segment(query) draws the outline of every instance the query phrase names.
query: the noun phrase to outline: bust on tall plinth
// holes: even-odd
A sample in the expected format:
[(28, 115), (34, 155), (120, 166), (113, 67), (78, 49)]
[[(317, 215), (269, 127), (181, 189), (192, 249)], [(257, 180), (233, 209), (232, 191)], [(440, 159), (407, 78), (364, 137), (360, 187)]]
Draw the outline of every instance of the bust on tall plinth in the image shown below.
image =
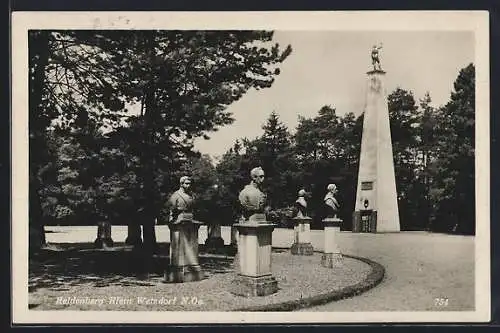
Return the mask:
[(294, 255), (313, 255), (314, 250), (311, 243), (310, 228), (310, 224), (312, 220), (307, 214), (307, 202), (305, 198), (306, 192), (303, 188), (298, 193), (298, 197), (295, 203), (295, 215), (292, 219), (294, 223), (294, 242), (291, 248), (291, 253)]
[(250, 184), (246, 185), (239, 195), (239, 199), (242, 210), (242, 220), (233, 226), (238, 230), (238, 240), (237, 244), (238, 248), (236, 269), (238, 274), (231, 284), (230, 291), (234, 294), (247, 297), (268, 295), (277, 292), (278, 286), (276, 279), (272, 276), (271, 265), (272, 239), (272, 232), (274, 229), (274, 224), (268, 222), (265, 215), (266, 207), (266, 195), (261, 188), (265, 176), (262, 168), (258, 167), (251, 170), (251, 180)]
[(338, 190), (336, 184), (329, 184), (327, 187), (327, 192), (324, 198), (324, 203), (327, 211), (326, 216), (323, 220), (324, 232), (324, 251), (321, 260), (321, 264), (323, 267), (332, 268), (342, 263), (342, 254), (337, 243), (337, 237), (340, 232), (340, 228), (342, 221), (341, 219), (337, 217), (339, 208), (339, 204), (335, 196)]
[(189, 191), (191, 182), (190, 177), (184, 176), (180, 178), (180, 188), (171, 195), (168, 201), (168, 205), (170, 209), (169, 227), (170, 231), (170, 263), (165, 273), (165, 282), (184, 282), (201, 280), (204, 276), (198, 261), (198, 231), (201, 223), (194, 220), (192, 211), (193, 199)]

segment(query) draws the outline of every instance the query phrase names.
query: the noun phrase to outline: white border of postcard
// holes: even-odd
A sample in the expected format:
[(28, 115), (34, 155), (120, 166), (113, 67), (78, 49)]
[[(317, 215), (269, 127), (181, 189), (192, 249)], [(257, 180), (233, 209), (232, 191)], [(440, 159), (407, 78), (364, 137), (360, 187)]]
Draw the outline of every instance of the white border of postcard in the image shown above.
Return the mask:
[[(29, 323), (258, 323), (328, 323), (421, 322), (486, 322), (490, 320), (490, 243), (489, 116), (489, 13), (484, 11), (375, 11), (325, 12), (13, 12), (12, 17), (12, 223), (12, 316), (14, 324)], [(475, 37), (476, 97), (476, 216), (475, 257), (475, 311), (453, 312), (292, 312), (181, 312), (155, 311), (151, 312), (129, 311), (42, 311), (28, 310), (28, 107), (28, 29), (270, 29), (275, 30), (410, 31), (436, 30), (445, 31), (474, 31)]]

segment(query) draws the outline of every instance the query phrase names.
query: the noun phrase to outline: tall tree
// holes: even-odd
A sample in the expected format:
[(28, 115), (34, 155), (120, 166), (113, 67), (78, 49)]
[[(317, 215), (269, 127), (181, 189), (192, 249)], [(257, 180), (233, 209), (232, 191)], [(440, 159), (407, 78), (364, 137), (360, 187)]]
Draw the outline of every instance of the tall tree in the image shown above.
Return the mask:
[(238, 99), (249, 89), (254, 88), (258, 89), (270, 87), (279, 71), (277, 65), (285, 59), (291, 51), (290, 46), (281, 52), (278, 44), (270, 45), (274, 33), (255, 31), (141, 31), (132, 38), (123, 42), (128, 53), (119, 52), (112, 55), (115, 62), (119, 64), (117, 74), (123, 73), (123, 82), (129, 82), (122, 87), (124, 94), (143, 103), (142, 115), (144, 136), (141, 159), (144, 166), (141, 177), (144, 182), (145, 196), (150, 199), (146, 201), (143, 218), (145, 243), (154, 246), (154, 218), (158, 213), (159, 201), (163, 200), (157, 195), (158, 191), (153, 180), (158, 168), (158, 151), (176, 146), (188, 154), (193, 146), (193, 139), (200, 136), (208, 138), (207, 133), (232, 122), (232, 116), (227, 110), (227, 106)]
[[(228, 105), (237, 100), (247, 91), (252, 88), (258, 89), (270, 87), (279, 71), (279, 65), (291, 52), (290, 45), (282, 51), (279, 45), (272, 43), (273, 32), (264, 31), (36, 31), (30, 33), (30, 135), (39, 139), (56, 120), (57, 126), (68, 127), (76, 126), (74, 119), (79, 106), (86, 105), (89, 116), (96, 119), (101, 125), (112, 129), (123, 125), (126, 110), (125, 103), (142, 105), (139, 116), (128, 116), (127, 126), (135, 128), (142, 145), (138, 151), (141, 167), (137, 176), (144, 199), (141, 207), (146, 247), (153, 250), (155, 245), (154, 219), (158, 212), (159, 200), (158, 182), (163, 178), (170, 180), (171, 176), (163, 177), (160, 165), (171, 164), (176, 162), (164, 162), (167, 156), (187, 158), (193, 148), (193, 138), (200, 136), (208, 137), (207, 133), (232, 122), (232, 115), (226, 110)], [(31, 221), (41, 221), (36, 213), (39, 202), (39, 186), (36, 181), (30, 181), (31, 211)], [(42, 156), (32, 155), (31, 160), (32, 179), (36, 178), (37, 170), (44, 162)], [(30, 153), (35, 154), (34, 144), (30, 146)]]
[(415, 220), (415, 213), (417, 205), (411, 193), (414, 189), (416, 176), (416, 167), (418, 156), (418, 135), (419, 117), (418, 108), (412, 92), (397, 87), (392, 93), (388, 95), (388, 104), (395, 171), (396, 183), (401, 226), (402, 229), (409, 229)]
[(30, 242), (34, 247), (38, 247), (44, 243), (42, 199), (40, 197), (43, 188), (40, 177), (40, 172), (50, 163), (49, 150), (47, 143), (47, 131), (54, 126), (64, 128), (76, 126), (75, 121), (84, 105), (90, 116), (99, 120), (106, 119), (112, 122), (117, 120), (115, 112), (123, 111), (123, 104), (117, 95), (112, 93), (114, 84), (109, 69), (109, 63), (95, 42), (96, 38), (90, 39), (82, 38), (74, 31), (61, 31), (33, 30), (28, 33), (29, 65), (29, 121), (30, 187), (29, 191), (30, 229), (38, 230)]
[(268, 204), (276, 211), (293, 203), (296, 198), (298, 169), (292, 148), (291, 136), (286, 125), (281, 122), (276, 112), (272, 112), (262, 127), (263, 134), (252, 140), (247, 139), (237, 140), (234, 145), (223, 155), (216, 169), (221, 185), (220, 195), (225, 200), (220, 204), (224, 207), (227, 216), (226, 221), (233, 224), (239, 217), (238, 193), (250, 180), (250, 170), (260, 165), (266, 173), (265, 188), (268, 198)]
[[(262, 128), (264, 132), (261, 136), (254, 141), (256, 155), (254, 159), (260, 161), (259, 165), (262, 166), (266, 174), (266, 179), (265, 184), (268, 195), (268, 202), (271, 207), (283, 207), (292, 203), (297, 191), (293, 185), (297, 186), (294, 175), (297, 173), (297, 167), (292, 150), (291, 141), (291, 135), (285, 124), (281, 122), (277, 113), (273, 111), (268, 118)], [(250, 148), (249, 152), (253, 151)]]
[(454, 88), (449, 102), (440, 110), (439, 119), (436, 130), (436, 158), (431, 164), (430, 168), (432, 175), (432, 179), (430, 196), (433, 201), (436, 214), (433, 224), (433, 229), (438, 231), (471, 233), (475, 232), (475, 126), (475, 69), (473, 64), (469, 64), (466, 68), (461, 69), (454, 83)]
[(431, 177), (429, 167), (430, 163), (435, 159), (435, 154), (434, 154), (436, 142), (435, 133), (437, 118), (436, 109), (431, 106), (432, 99), (428, 91), (420, 101), (420, 112), (421, 114), (419, 130), (419, 141), (421, 161), (418, 166), (419, 168), (419, 175), (418, 179), (421, 186), (421, 205), (419, 206), (420, 216), (417, 220), (421, 221), (419, 227), (428, 230), (430, 229), (431, 216), (432, 212), (431, 210), (430, 187), (429, 188)]
[(188, 159), (187, 163), (182, 166), (177, 178), (178, 179), (184, 175), (190, 176), (192, 180), (192, 187), (191, 189), (195, 198), (194, 205), (194, 210), (195, 218), (206, 223), (210, 223), (219, 222), (218, 207), (218, 186), (219, 184), (215, 168), (209, 155), (204, 154), (199, 156), (194, 156)]
[(300, 177), (301, 183), (307, 190), (312, 192), (311, 203), (311, 209), (315, 214), (315, 223), (319, 225), (324, 212), (323, 203), (326, 187), (330, 183), (336, 183), (340, 190), (341, 210), (340, 214), (344, 221), (350, 221), (355, 199), (355, 194), (362, 127), (362, 116), (356, 119), (353, 113), (348, 113), (341, 117), (336, 114), (336, 110), (329, 106), (324, 106), (318, 111), (318, 115), (313, 118), (306, 118), (300, 117), (296, 132), (294, 136), (295, 146), (294, 150), (298, 160), (301, 172)]
[(216, 167), (216, 171), (219, 182), (219, 194), (220, 198), (219, 207), (220, 216), (222, 225), (231, 225), (237, 221), (241, 212), (238, 202), (238, 193), (248, 182), (248, 174), (243, 166), (243, 161), (244, 157), (242, 152), (243, 146), (240, 142), (240, 140), (236, 140), (233, 146), (225, 153), (224, 153)]

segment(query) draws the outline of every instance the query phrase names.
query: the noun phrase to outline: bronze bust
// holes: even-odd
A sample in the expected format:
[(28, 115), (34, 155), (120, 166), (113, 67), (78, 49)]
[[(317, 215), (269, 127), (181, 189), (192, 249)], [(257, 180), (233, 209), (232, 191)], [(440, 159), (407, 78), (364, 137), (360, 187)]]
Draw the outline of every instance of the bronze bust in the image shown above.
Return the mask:
[(261, 189), (265, 174), (261, 167), (256, 167), (250, 171), (251, 180), (250, 184), (246, 185), (239, 194), (239, 200), (242, 207), (242, 213), (245, 220), (249, 220), (253, 216), (257, 214), (261, 215), (265, 214), (266, 202), (267, 197), (265, 193)]
[(324, 202), (327, 208), (327, 217), (331, 218), (333, 217), (337, 217), (337, 215), (339, 208), (339, 204), (336, 198), (335, 199), (335, 195), (337, 192), (337, 188), (335, 184), (329, 184), (327, 187), (327, 191), (328, 191), (324, 198)]
[(307, 217), (307, 202), (305, 199), (306, 190), (302, 189), (298, 192), (298, 197), (296, 201), (295, 202), (296, 216), (294, 217), (300, 218)]

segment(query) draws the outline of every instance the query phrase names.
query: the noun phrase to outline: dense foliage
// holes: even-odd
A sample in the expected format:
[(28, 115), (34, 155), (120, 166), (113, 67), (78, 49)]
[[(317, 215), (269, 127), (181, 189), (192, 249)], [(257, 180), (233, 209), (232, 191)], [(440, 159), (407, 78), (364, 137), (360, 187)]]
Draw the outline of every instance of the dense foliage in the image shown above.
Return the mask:
[[(472, 234), (475, 232), (474, 169), (474, 68), (472, 64), (460, 71), (449, 101), (445, 106), (435, 108), (431, 106), (431, 97), (428, 92), (417, 104), (412, 92), (399, 88), (390, 93), (388, 99), (400, 221), (402, 230), (423, 230)], [(263, 128), (263, 135), (252, 140), (245, 139), (237, 140), (234, 146), (225, 153), (217, 167), (217, 171), (224, 181), (224, 197), (232, 204), (233, 210), (224, 210), (223, 220), (230, 225), (238, 217), (236, 194), (248, 180), (248, 172), (253, 166), (262, 165), (267, 173), (266, 185), (276, 222), (288, 225), (290, 212), (299, 189), (303, 188), (308, 192), (310, 213), (313, 218), (313, 227), (321, 227), (320, 221), (324, 216), (322, 200), (328, 184), (332, 182), (338, 184), (341, 207), (340, 216), (344, 221), (344, 229), (350, 230), (355, 198), (363, 118), (363, 114), (357, 118), (350, 113), (339, 116), (331, 106), (323, 106), (313, 118), (299, 117), (299, 122), (293, 136), (279, 120), (277, 114), (273, 111)]]
[[(165, 200), (178, 186), (180, 175), (192, 175), (197, 218), (208, 223), (233, 224), (239, 217), (238, 193), (249, 180), (249, 171), (256, 166), (262, 166), (266, 172), (266, 190), (271, 208), (270, 216), (275, 222), (287, 225), (298, 190), (304, 188), (308, 193), (310, 213), (317, 228), (323, 215), (322, 200), (328, 183), (335, 182), (339, 187), (340, 216), (345, 222), (344, 228), (349, 229), (354, 205), (363, 118), (324, 105), (313, 118), (300, 117), (296, 128), (292, 132), (280, 120), (277, 112), (272, 112), (257, 138), (239, 138), (216, 164), (211, 158), (194, 151), (193, 139), (206, 136), (234, 120), (226, 107), (236, 101), (250, 89), (269, 88), (279, 73), (279, 65), (292, 51), (272, 43), (272, 32), (256, 31), (31, 31), (29, 36), (30, 86), (30, 229), (38, 230), (39, 242), (43, 242), (43, 224), (96, 224), (99, 220), (129, 225), (129, 237), (132, 243), (143, 240), (152, 250), (155, 246), (154, 223), (164, 223), (163, 214)], [(403, 230), (424, 230), (475, 233), (474, 171), (474, 68), (472, 64), (460, 71), (448, 104), (437, 108), (432, 107), (430, 93), (416, 103), (413, 93), (399, 87), (388, 96), (400, 216)]]
[[(44, 31), (29, 32), (30, 143), (30, 229), (41, 231), (39, 227), (54, 220), (85, 219), (91, 211), (94, 219), (133, 220), (128, 237), (137, 238), (137, 224), (142, 225), (144, 242), (150, 250), (155, 248), (154, 224), (166, 195), (178, 186), (178, 174), (184, 164), (198, 155), (193, 150), (193, 140), (197, 137), (208, 137), (208, 133), (233, 121), (232, 115), (227, 111), (227, 106), (236, 101), (250, 89), (270, 88), (279, 72), (279, 65), (291, 52), (290, 46), (283, 49), (273, 41), (273, 32), (263, 31)], [(86, 132), (86, 140), (94, 141), (84, 145), (77, 134), (90, 125), (95, 123), (97, 132)], [(49, 148), (50, 141), (63, 143), (64, 148)], [(49, 193), (44, 193), (49, 183), (53, 185)], [(43, 178), (44, 169), (53, 170)]]

